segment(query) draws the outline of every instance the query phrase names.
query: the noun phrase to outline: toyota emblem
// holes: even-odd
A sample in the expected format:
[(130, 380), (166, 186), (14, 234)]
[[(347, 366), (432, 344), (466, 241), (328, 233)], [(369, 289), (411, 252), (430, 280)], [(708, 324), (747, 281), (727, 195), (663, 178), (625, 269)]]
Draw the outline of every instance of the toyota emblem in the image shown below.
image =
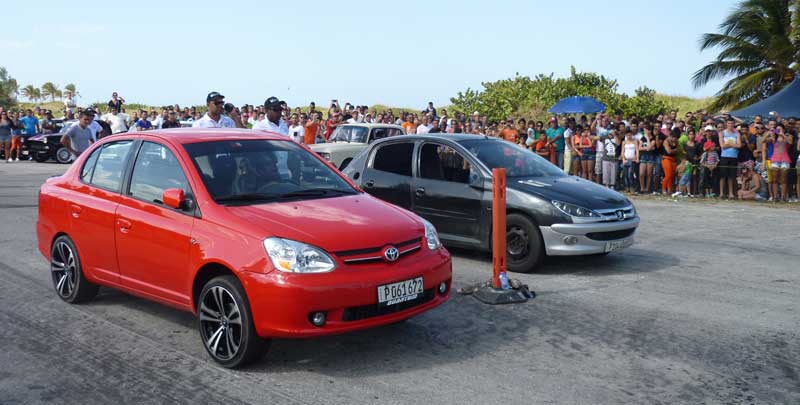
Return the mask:
[(388, 248), (384, 250), (384, 255), (385, 259), (389, 262), (393, 262), (397, 260), (399, 258), (399, 254), (400, 254), (397, 248), (393, 247), (388, 247)]
[(623, 211), (619, 210), (615, 212), (618, 220), (622, 220), (624, 219), (624, 215)]

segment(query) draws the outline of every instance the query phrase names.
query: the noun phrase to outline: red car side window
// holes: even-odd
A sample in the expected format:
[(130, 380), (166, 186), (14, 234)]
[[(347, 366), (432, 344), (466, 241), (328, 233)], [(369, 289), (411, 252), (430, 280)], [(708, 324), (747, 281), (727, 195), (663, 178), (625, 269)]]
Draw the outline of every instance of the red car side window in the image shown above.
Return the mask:
[(121, 185), (123, 173), (128, 154), (133, 143), (133, 140), (123, 140), (116, 142), (108, 143), (98, 149), (99, 153), (92, 169), (89, 174), (88, 183), (98, 187), (112, 191), (119, 192)]
[(181, 189), (187, 194), (191, 193), (188, 181), (179, 162), (173, 153), (167, 148), (159, 144), (151, 142), (143, 142), (135, 163), (131, 179), (129, 195), (141, 200), (163, 204), (161, 200), (164, 190), (172, 188)]

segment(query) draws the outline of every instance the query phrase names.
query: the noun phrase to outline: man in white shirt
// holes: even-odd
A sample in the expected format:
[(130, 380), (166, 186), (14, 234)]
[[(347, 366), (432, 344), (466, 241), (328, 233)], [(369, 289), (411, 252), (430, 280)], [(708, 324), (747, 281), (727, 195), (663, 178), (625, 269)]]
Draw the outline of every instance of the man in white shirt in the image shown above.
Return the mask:
[(253, 125), (253, 130), (266, 130), (288, 136), (289, 132), (288, 126), (281, 117), (282, 110), (283, 110), (281, 101), (276, 97), (273, 96), (267, 99), (264, 104), (264, 107), (266, 111), (266, 119)]
[(289, 129), (290, 138), (299, 143), (304, 143), (305, 127), (307, 123), (307, 117), (305, 113), (300, 114), (298, 121), (292, 126)]
[(429, 119), (427, 115), (424, 115), (422, 119), (421, 125), (417, 126), (416, 131), (417, 134), (425, 134), (429, 133), (430, 129)]
[(110, 112), (106, 114), (102, 117), (110, 126), (113, 134), (124, 132), (128, 132), (128, 128), (126, 124), (127, 115), (123, 113), (117, 113), (116, 109), (110, 109)]
[(195, 128), (243, 128), (239, 114), (234, 110), (230, 112), (230, 117), (222, 114), (224, 110), (224, 96), (217, 92), (212, 92), (207, 95), (206, 103), (207, 102), (208, 111), (204, 116), (193, 122), (192, 127)]

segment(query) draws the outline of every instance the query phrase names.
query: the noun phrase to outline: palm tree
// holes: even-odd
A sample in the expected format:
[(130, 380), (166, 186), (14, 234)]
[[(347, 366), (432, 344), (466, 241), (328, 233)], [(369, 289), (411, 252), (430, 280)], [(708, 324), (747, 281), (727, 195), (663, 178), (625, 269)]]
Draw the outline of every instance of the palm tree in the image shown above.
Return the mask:
[(71, 83), (68, 84), (64, 86), (64, 90), (65, 94), (67, 92), (72, 93), (73, 97), (77, 97), (78, 95), (75, 84)]
[(21, 89), (21, 94), (26, 98), (31, 101), (36, 102), (36, 101), (41, 95), (38, 88), (37, 88), (32, 85), (27, 85)]
[(707, 109), (714, 111), (742, 108), (775, 93), (792, 81), (798, 72), (800, 57), (800, 9), (800, 0), (745, 0), (719, 25), (720, 33), (707, 33), (702, 36), (700, 42), (700, 50), (706, 50), (718, 47), (722, 50), (715, 60), (697, 71), (692, 78), (693, 86), (698, 89), (715, 79), (733, 76), (716, 95), (716, 99)]
[(9, 97), (15, 101), (17, 100), (17, 96), (20, 94), (20, 90), (19, 85), (16, 79), (12, 78), (6, 81), (4, 88), (7, 92)]
[(50, 97), (51, 101), (55, 101), (55, 98), (58, 97), (59, 91), (58, 86), (51, 82), (47, 82), (42, 85), (41, 89), (41, 93), (44, 98)]

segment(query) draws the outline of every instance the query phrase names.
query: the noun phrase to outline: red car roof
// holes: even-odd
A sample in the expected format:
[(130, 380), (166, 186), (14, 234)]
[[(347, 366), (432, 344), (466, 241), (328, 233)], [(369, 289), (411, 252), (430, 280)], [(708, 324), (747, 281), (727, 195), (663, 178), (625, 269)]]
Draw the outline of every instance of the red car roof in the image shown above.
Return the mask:
[(245, 129), (233, 128), (179, 128), (177, 129), (169, 129), (127, 133), (125, 134), (156, 136), (161, 138), (173, 140), (174, 142), (183, 144), (208, 141), (252, 139), (283, 140), (288, 140), (288, 136), (269, 131)]

